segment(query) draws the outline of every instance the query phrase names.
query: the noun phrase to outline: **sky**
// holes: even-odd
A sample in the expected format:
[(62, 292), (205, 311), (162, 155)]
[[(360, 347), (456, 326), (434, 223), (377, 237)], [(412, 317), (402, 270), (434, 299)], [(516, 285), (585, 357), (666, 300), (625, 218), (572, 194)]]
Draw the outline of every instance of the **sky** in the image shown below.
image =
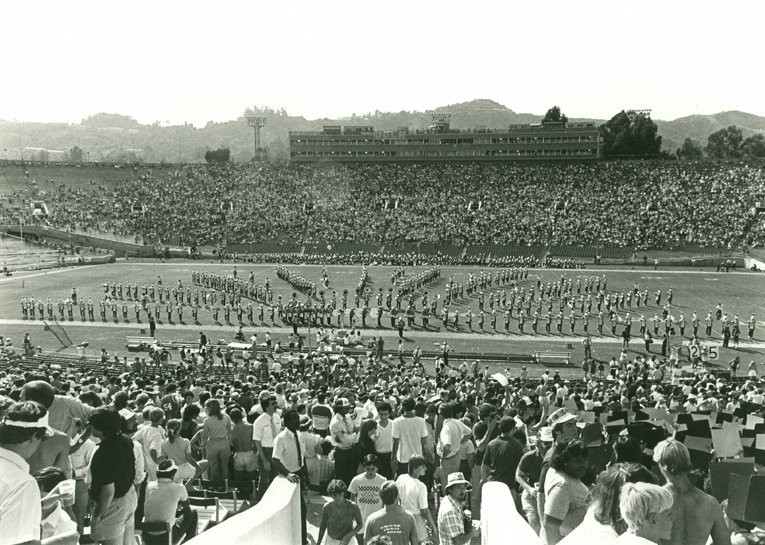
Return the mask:
[(236, 119), (249, 106), (266, 106), (310, 119), (344, 117), (378, 111), (421, 111), (476, 99), (491, 99), (519, 113), (542, 114), (555, 104), (568, 116), (607, 119), (623, 109), (651, 109), (653, 119), (669, 120), (689, 115), (738, 110), (765, 116), (765, 33), (761, 30), (765, 7), (763, 0), (722, 2), (718, 0), (674, 1), (505, 1), (353, 0), (210, 1), (42, 2), (3, 2), (0, 12), (0, 120), (76, 123), (99, 112), (126, 114), (143, 123), (192, 123), (197, 126)]

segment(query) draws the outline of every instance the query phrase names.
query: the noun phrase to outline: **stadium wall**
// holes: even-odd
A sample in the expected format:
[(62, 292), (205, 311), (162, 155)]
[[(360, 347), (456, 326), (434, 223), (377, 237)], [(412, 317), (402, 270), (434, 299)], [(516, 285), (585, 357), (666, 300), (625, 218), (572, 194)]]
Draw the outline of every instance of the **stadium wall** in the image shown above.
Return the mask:
[(530, 526), (517, 511), (514, 499), (506, 484), (498, 482), (488, 482), (481, 488), (481, 511), (480, 515), (481, 527), (481, 542), (485, 545), (497, 545), (511, 542), (532, 545), (541, 541)]
[(0, 230), (19, 237), (23, 228), (23, 236), (32, 236), (65, 244), (84, 247), (94, 247), (108, 250), (120, 257), (155, 257), (154, 247), (127, 243), (85, 235), (37, 225), (24, 225), (22, 229), (17, 225), (1, 225)]
[(748, 269), (753, 269), (761, 271), (765, 271), (765, 262), (751, 257), (745, 257), (744, 260), (745, 267)]
[(299, 486), (280, 476), (274, 480), (261, 500), (253, 507), (219, 524), (185, 543), (193, 545), (249, 545), (253, 544), (274, 545), (292, 545), (301, 543), (301, 511)]

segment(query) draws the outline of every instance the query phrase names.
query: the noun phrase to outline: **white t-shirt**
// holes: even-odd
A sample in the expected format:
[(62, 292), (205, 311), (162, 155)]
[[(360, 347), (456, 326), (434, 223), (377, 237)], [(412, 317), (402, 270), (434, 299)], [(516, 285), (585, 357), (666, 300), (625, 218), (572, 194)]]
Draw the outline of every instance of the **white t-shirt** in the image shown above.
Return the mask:
[(589, 495), (587, 487), (579, 480), (571, 477), (564, 473), (551, 468), (546, 475), (545, 484), (545, 514), (563, 521), (560, 528), (561, 535), (567, 535), (575, 529), (583, 520), (587, 510)]
[(365, 472), (353, 478), (348, 488), (348, 492), (356, 495), (356, 502), (361, 512), (363, 524), (366, 524), (367, 518), (373, 513), (383, 508), (383, 503), (380, 497), (379, 493), (382, 486), (388, 479), (378, 474), (372, 479), (368, 479)]
[(424, 510), (428, 508), (427, 489), (426, 485), (421, 481), (412, 477), (407, 473), (399, 476), (396, 482), (399, 492), (399, 497), (402, 508), (413, 515), (418, 515)]
[(378, 437), (375, 441), (375, 450), (379, 453), (388, 453), (392, 451), (393, 441), (392, 435), (393, 421), (389, 419), (387, 427), (382, 426), (379, 420), (377, 422)]
[(399, 439), (399, 447), (397, 455), (397, 461), (403, 463), (407, 463), (413, 454), (423, 455), (422, 439), (428, 437), (428, 431), (425, 419), (416, 416), (412, 417), (407, 417), (401, 416), (394, 420), (392, 426), (392, 435), (393, 439)]

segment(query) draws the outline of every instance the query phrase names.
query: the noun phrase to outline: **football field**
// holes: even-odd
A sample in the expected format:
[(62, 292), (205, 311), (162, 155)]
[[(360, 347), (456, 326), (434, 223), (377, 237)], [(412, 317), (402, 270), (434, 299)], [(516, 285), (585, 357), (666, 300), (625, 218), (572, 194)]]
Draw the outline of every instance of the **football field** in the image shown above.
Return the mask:
[[(98, 354), (103, 347), (112, 355), (134, 357), (125, 349), (126, 337), (148, 333), (148, 318), (143, 310), (137, 323), (132, 300), (127, 302), (128, 318), (124, 320), (120, 301), (116, 323), (109, 308), (104, 322), (101, 318), (98, 304), (104, 296), (104, 283), (138, 284), (140, 294), (144, 285), (157, 284), (160, 277), (165, 288), (182, 282), (184, 290), (190, 286), (193, 300), (192, 270), (225, 275), (232, 274), (235, 266), (240, 280), (248, 280), (251, 271), (257, 284), (269, 279), (274, 301), (288, 302), (297, 291), (276, 276), (276, 265), (173, 260), (169, 262), (121, 260), (114, 264), (21, 273), (0, 279), (0, 329), (18, 348), (25, 332), (30, 334), (34, 344), (48, 351), (74, 352), (76, 344), (89, 342), (88, 355)], [(643, 344), (637, 336), (640, 316), (644, 315), (652, 332), (654, 315), (660, 317), (670, 287), (674, 296), (670, 312), (676, 318), (684, 313), (686, 322), (685, 341), (691, 339), (691, 315), (696, 312), (701, 323), (699, 335), (702, 344), (722, 345), (720, 322), (714, 322), (712, 337), (704, 336), (704, 318), (720, 304), (731, 319), (737, 315), (741, 323), (741, 342), (738, 349), (720, 347), (716, 365), (724, 366), (738, 354), (744, 368), (752, 359), (762, 364), (765, 351), (765, 276), (747, 271), (721, 272), (648, 266), (644, 268), (550, 269), (530, 269), (527, 279), (516, 282), (528, 294), (530, 287), (570, 277), (574, 283), (574, 296), (578, 298), (576, 284), (580, 279), (583, 293), (585, 277), (606, 277), (608, 293), (626, 292), (637, 284), (641, 292), (648, 288), (648, 304), (617, 309), (621, 323), (629, 313), (633, 322), (630, 352), (645, 353)], [(509, 299), (511, 285), (493, 285), (484, 291), (486, 316), (482, 332), (478, 323), (478, 294), (460, 296), (450, 307), (452, 322), (455, 310), (460, 313), (459, 326), (444, 328), (442, 321), (431, 316), (429, 330), (422, 330), (419, 313), (413, 327), (404, 330), (406, 353), (419, 346), (426, 351), (446, 340), (455, 353), (530, 355), (539, 352), (570, 352), (572, 366), (560, 368), (562, 376), (581, 376), (579, 365), (583, 358), (581, 311), (577, 307), (575, 330), (571, 333), (567, 307), (561, 335), (557, 331), (554, 319), (551, 334), (545, 334), (544, 319), (540, 319), (537, 334), (532, 331), (532, 319), (526, 318), (523, 334), (519, 330), (516, 310), (506, 332), (503, 309), (498, 306), (496, 332), (491, 325), (489, 294), (494, 291), (500, 301), (505, 290)], [(155, 336), (161, 341), (195, 341), (203, 330), (210, 339), (232, 341), (238, 325), (234, 311), (227, 325), (222, 311), (216, 325), (212, 309), (200, 308), (196, 324), (187, 306), (180, 322), (175, 309), (169, 322), (163, 305)], [(66, 317), (60, 322), (74, 346), (65, 349), (52, 333), (45, 330), (38, 313), (34, 321), (22, 318), (21, 297), (53, 301), (55, 318), (59, 319), (57, 301), (69, 297), (74, 286), (83, 300), (93, 299), (96, 321), (82, 321), (77, 307), (72, 322)], [(324, 292), (328, 302), (334, 290), (339, 304), (344, 290), (348, 290), (348, 307), (355, 306), (354, 292), (363, 271), (360, 265), (326, 266), (329, 286)], [(425, 290), (429, 301), (439, 294), (438, 317), (444, 300), (446, 282), (466, 283), (469, 274), (480, 275), (480, 266), (442, 266), (440, 278), (415, 294), (418, 310)], [(606, 360), (620, 353), (622, 322), (612, 335), (604, 305), (605, 324), (603, 334), (597, 333), (597, 318), (590, 316), (589, 331), (593, 338), (593, 357)], [(292, 329), (277, 319), (272, 326), (267, 308), (264, 304), (265, 324), (258, 321), (258, 302), (253, 301), (255, 324), (250, 324), (245, 313), (244, 335), (271, 333), (275, 341), (285, 341)], [(369, 308), (376, 308), (378, 291), (388, 294), (396, 267), (368, 265)], [(392, 328), (387, 312), (379, 329), (373, 311), (361, 333), (364, 340), (382, 335), (386, 349), (396, 349), (399, 333)], [(317, 265), (287, 266), (319, 287), (323, 266)], [(747, 321), (753, 313), (757, 321), (754, 339), (749, 342)], [(316, 339), (303, 327), (299, 329), (306, 345), (316, 346)], [(428, 268), (406, 267), (404, 279)], [(470, 330), (464, 316), (469, 307), (474, 315)], [(539, 365), (529, 371), (532, 376), (541, 374), (546, 366)], [(662, 290), (660, 307), (655, 304), (656, 291)], [(660, 338), (652, 346), (653, 353), (660, 350)], [(482, 269), (496, 277), (499, 269)], [(558, 314), (558, 302), (554, 299), (553, 316)], [(297, 300), (304, 301), (307, 295), (297, 292)], [(510, 367), (505, 364), (491, 364), (496, 369)], [(679, 332), (671, 342), (680, 343)], [(361, 327), (360, 312), (355, 325)], [(331, 323), (337, 328), (337, 316)], [(595, 303), (591, 312), (598, 314)]]

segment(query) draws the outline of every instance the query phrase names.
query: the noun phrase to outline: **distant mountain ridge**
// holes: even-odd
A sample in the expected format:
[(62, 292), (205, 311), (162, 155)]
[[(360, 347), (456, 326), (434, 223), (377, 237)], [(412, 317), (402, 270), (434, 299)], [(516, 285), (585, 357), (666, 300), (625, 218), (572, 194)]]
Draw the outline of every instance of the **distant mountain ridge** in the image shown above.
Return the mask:
[[(224, 122), (209, 122), (206, 126), (197, 128), (192, 125), (163, 126), (159, 123), (143, 125), (130, 117), (118, 114), (98, 113), (77, 124), (53, 123), (19, 123), (0, 120), (0, 158), (19, 159), (20, 141), (26, 159), (35, 159), (47, 149), (51, 160), (65, 160), (63, 153), (78, 145), (84, 152), (83, 159), (106, 161), (133, 160), (137, 157), (149, 162), (168, 161), (204, 162), (204, 152), (221, 147), (229, 147), (233, 161), (248, 161), (254, 154), (253, 134), (244, 117)], [(422, 129), (432, 125), (432, 113), (451, 113), (451, 127), (462, 129), (481, 127), (500, 128), (510, 124), (539, 123), (545, 114), (518, 113), (490, 99), (477, 99), (472, 101), (443, 106), (427, 111), (378, 112), (335, 119), (328, 118), (308, 120), (300, 116), (291, 116), (283, 109), (259, 108), (257, 114), (267, 116), (267, 124), (261, 131), (262, 142), (272, 160), (287, 160), (289, 151), (289, 131), (320, 131), (324, 125), (369, 125), (381, 131), (399, 128)], [(765, 133), (765, 117), (738, 111), (727, 111), (708, 115), (693, 115), (669, 121), (656, 120), (664, 151), (675, 152), (687, 137), (706, 145), (709, 134), (734, 124), (742, 129), (745, 137), (758, 132)], [(587, 121), (601, 124), (607, 120), (591, 118), (570, 118), (570, 121)]]

